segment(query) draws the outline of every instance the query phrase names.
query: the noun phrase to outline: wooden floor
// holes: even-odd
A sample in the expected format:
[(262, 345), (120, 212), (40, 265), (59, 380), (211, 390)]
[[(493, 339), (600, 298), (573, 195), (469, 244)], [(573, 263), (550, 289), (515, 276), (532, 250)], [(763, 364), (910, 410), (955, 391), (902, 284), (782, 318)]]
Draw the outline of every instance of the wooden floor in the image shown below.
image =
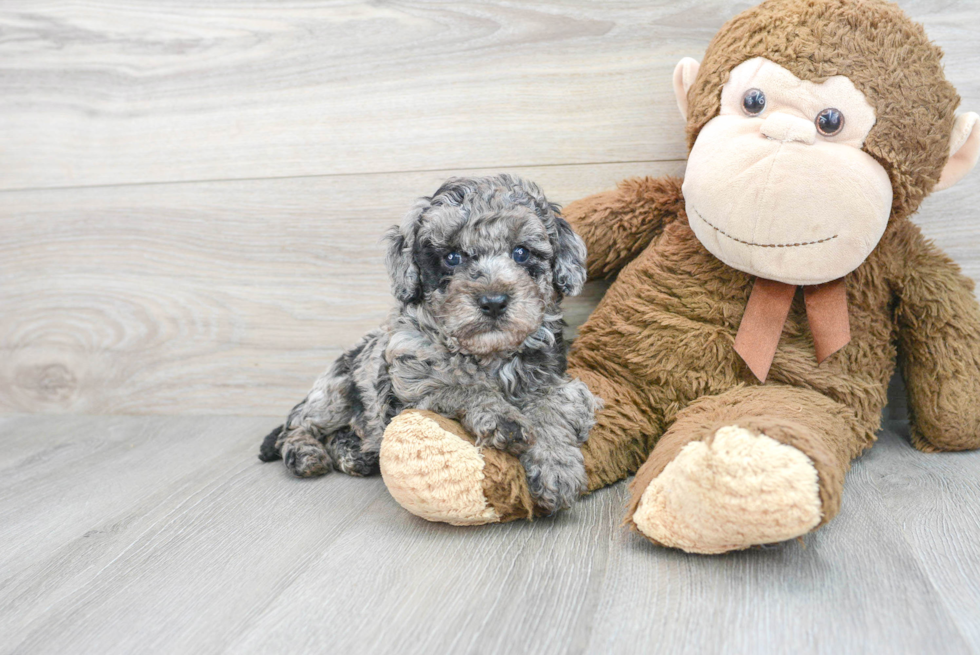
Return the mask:
[[(0, 4), (0, 653), (752, 653), (980, 653), (980, 454), (921, 455), (905, 443), (901, 388), (891, 394), (892, 431), (853, 468), (839, 518), (802, 542), (708, 559), (655, 548), (621, 528), (625, 484), (602, 490), (557, 519), (465, 530), (425, 523), (397, 507), (380, 482), (336, 476), (303, 482), (255, 459), (258, 441), (301, 396), (329, 361), (382, 319), (391, 303), (379, 242), (382, 231), (447, 177), (509, 171), (539, 182), (552, 200), (566, 203), (636, 175), (683, 174), (686, 149), (669, 79), (682, 56), (699, 58), (721, 23), (751, 3), (741, 0), (364, 1), (310, 0), (3, 0)], [(899, 0), (946, 52), (945, 71), (963, 98), (962, 110), (980, 110), (980, 6), (976, 0)], [(974, 279), (980, 281), (980, 171), (927, 201), (915, 219)], [(572, 327), (582, 321), (605, 288), (590, 282), (585, 298), (567, 301)]]
[(401, 510), (378, 479), (354, 479), (336, 473), (314, 481), (291, 478), (279, 463), (261, 464), (255, 457), (258, 440), (276, 419), (205, 417), (18, 417), (0, 422), (0, 649), (5, 653), (582, 653), (980, 653), (980, 475), (980, 453), (924, 455), (910, 448), (899, 422), (852, 469), (839, 518), (803, 541), (719, 557), (693, 556), (654, 547), (621, 527), (625, 484), (600, 491), (557, 519), (473, 528), (430, 524)]

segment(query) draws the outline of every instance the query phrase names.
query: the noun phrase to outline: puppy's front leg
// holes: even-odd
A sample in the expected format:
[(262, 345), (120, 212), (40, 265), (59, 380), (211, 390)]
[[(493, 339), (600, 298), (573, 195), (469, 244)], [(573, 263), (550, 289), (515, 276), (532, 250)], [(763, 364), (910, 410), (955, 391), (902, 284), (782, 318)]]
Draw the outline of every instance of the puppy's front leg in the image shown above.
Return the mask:
[(436, 385), (429, 381), (425, 395), (412, 405), (418, 409), (429, 410), (460, 421), (464, 428), (475, 437), (479, 446), (487, 445), (518, 455), (525, 451), (534, 438), (534, 429), (531, 423), (514, 405), (510, 404), (496, 388), (484, 385), (468, 386)]
[(481, 399), (475, 399), (469, 406), (464, 406), (460, 421), (467, 430), (476, 437), (478, 445), (486, 445), (518, 455), (526, 451), (536, 437), (535, 429), (530, 420), (515, 407), (491, 392)]
[(600, 403), (580, 380), (571, 380), (553, 389), (546, 395), (530, 400), (523, 411), (534, 424), (536, 438), (520, 459), (526, 473), (529, 490), (537, 505), (550, 513), (569, 507), (588, 489), (583, 456), (580, 447), (586, 441)]

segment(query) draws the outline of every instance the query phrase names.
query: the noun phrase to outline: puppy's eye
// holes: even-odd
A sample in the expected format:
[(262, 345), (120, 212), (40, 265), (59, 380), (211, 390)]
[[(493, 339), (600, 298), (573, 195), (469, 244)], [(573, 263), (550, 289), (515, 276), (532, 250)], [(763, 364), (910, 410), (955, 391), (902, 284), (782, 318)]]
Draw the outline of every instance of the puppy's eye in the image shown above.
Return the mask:
[(518, 246), (513, 249), (512, 253), (512, 257), (515, 262), (519, 263), (523, 263), (527, 261), (530, 256), (530, 252), (525, 248), (521, 246)]
[(451, 267), (455, 267), (462, 263), (462, 255), (458, 252), (454, 251), (445, 255), (444, 260), (447, 265)]
[(742, 106), (745, 113), (750, 116), (755, 116), (759, 114), (765, 109), (766, 103), (766, 98), (763, 92), (759, 89), (754, 88), (747, 91), (743, 97)]
[(838, 109), (832, 108), (827, 108), (820, 112), (815, 121), (816, 126), (819, 132), (825, 136), (833, 136), (837, 134), (842, 130), (844, 123), (844, 116)]

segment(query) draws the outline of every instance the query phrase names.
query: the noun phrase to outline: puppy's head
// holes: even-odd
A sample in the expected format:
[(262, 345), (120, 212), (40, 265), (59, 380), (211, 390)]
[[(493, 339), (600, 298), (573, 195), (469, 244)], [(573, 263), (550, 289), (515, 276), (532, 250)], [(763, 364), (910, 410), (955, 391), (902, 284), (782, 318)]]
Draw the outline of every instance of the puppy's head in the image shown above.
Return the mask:
[(537, 185), (505, 174), (493, 177), (449, 179), (431, 198), (421, 198), (400, 227), (391, 227), (386, 236), (388, 243), (387, 265), (394, 294), (402, 304), (423, 308), (461, 352), (484, 355), (516, 349), (547, 320), (559, 319), (558, 304), (563, 296), (579, 294), (586, 278), (584, 243), (560, 216), (558, 206), (548, 202)]

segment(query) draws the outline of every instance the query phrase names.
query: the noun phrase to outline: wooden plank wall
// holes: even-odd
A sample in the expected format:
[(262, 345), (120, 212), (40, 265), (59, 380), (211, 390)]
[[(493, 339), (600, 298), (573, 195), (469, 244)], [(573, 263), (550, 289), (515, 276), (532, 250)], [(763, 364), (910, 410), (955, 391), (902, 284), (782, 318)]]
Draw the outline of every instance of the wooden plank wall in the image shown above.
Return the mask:
[[(683, 124), (674, 105), (669, 76), (678, 58), (700, 55), (724, 20), (752, 3), (717, 0), (634, 2), (358, 2), (251, 0), (221, 2), (116, 0), (60, 2), (6, 0), (0, 7), (0, 413), (280, 414), (303, 395), (312, 379), (343, 348), (381, 320), (390, 302), (378, 238), (413, 202), (450, 175), (510, 171), (539, 181), (554, 200), (565, 203), (631, 176), (684, 172)], [(980, 110), (980, 5), (970, 0), (906, 0), (900, 3), (947, 52), (946, 73), (959, 89), (966, 109)], [(925, 230), (980, 280), (980, 173), (928, 201), (919, 219)], [(603, 289), (592, 285), (586, 298), (570, 304), (574, 323), (581, 320)]]

